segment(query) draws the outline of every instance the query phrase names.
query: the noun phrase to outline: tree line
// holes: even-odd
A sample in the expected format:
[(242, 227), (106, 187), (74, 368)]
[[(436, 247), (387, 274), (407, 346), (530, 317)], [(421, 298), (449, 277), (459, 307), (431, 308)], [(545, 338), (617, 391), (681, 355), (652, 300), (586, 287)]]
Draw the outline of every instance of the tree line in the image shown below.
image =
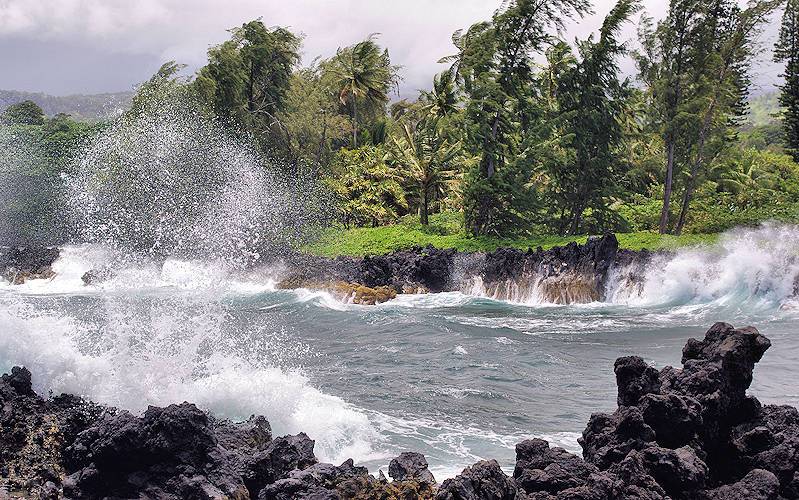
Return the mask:
[[(655, 230), (661, 233), (710, 232), (766, 218), (799, 219), (799, 0), (752, 0), (743, 8), (734, 0), (670, 0), (665, 18), (656, 21), (645, 14), (639, 0), (618, 0), (596, 34), (569, 43), (560, 36), (567, 24), (593, 12), (589, 0), (509, 0), (488, 19), (452, 34), (453, 53), (439, 59), (446, 67), (415, 99), (391, 100), (402, 76), (377, 34), (300, 67), (302, 38), (283, 27), (269, 27), (259, 18), (230, 31), (230, 39), (209, 49), (207, 63), (192, 77), (179, 77), (182, 66), (170, 61), (140, 89), (131, 106), (144, 106), (155, 88), (166, 86), (193, 96), (207, 114), (250, 142), (288, 175), (310, 175), (327, 184), (337, 200), (338, 219), (345, 227), (390, 224), (402, 216), (415, 213), (424, 226), (434, 212), (462, 212), (464, 229), (472, 235), (510, 235), (535, 232), (568, 235), (605, 231)], [(780, 94), (779, 132), (771, 124), (751, 130), (743, 129), (753, 62), (762, 51), (760, 35), (776, 12), (782, 12), (782, 25), (773, 58), (786, 64)], [(624, 78), (618, 64), (625, 55), (634, 59), (638, 73)], [(622, 38), (622, 27), (637, 24), (637, 44)], [(3, 114), (12, 122), (13, 106)]]

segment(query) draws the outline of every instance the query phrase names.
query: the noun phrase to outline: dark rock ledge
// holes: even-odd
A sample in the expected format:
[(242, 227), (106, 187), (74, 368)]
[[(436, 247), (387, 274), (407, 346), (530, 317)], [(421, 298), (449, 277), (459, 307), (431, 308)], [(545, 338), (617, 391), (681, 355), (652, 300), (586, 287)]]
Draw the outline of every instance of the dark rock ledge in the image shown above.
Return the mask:
[(658, 371), (636, 356), (619, 358), (614, 365), (618, 387), (618, 409), (612, 414), (593, 414), (582, 436), (583, 459), (536, 438), (517, 444), (514, 474), (507, 477), (496, 461), (481, 461), (465, 469), (460, 475), (437, 485), (422, 454), (405, 452), (391, 462), (388, 473), (394, 480), (373, 476), (349, 460), (338, 466), (318, 462), (313, 453), (314, 442), (304, 434), (273, 438), (268, 421), (255, 415), (242, 424), (216, 420), (188, 402), (163, 408), (151, 407), (140, 417), (64, 394), (47, 400), (31, 391), (31, 372), (18, 366), (0, 380), (0, 496), (37, 498), (278, 499), (435, 499), (446, 500), (487, 499), (497, 500), (610, 499), (799, 499), (799, 411), (789, 406), (764, 406), (747, 393), (754, 367), (771, 343), (753, 328), (734, 329), (730, 324), (716, 323), (701, 340), (690, 339), (683, 350), (682, 369), (666, 367)]
[[(432, 246), (411, 248), (381, 255), (358, 257), (341, 256), (330, 258), (301, 254), (289, 254), (279, 258), (272, 255), (253, 265), (282, 268), (277, 287), (283, 289), (303, 288), (324, 290), (344, 301), (367, 305), (385, 302), (401, 294), (432, 293), (473, 289), (475, 280), (479, 280), (482, 292), (499, 299), (511, 299), (529, 296), (533, 289), (547, 301), (555, 303), (581, 303), (604, 300), (611, 271), (615, 270), (622, 286), (634, 288), (642, 285), (647, 269), (654, 256), (669, 254), (664, 251), (635, 251), (618, 248), (618, 241), (612, 233), (601, 237), (590, 237), (584, 245), (574, 243), (545, 250), (534, 249), (501, 248), (493, 252), (459, 252), (455, 249), (438, 249)], [(53, 277), (50, 265), (58, 258), (58, 249), (19, 248), (0, 251), (0, 273), (9, 281), (20, 284), (28, 279)], [(114, 277), (114, 268), (106, 267), (87, 271), (82, 278), (86, 284), (96, 284)]]

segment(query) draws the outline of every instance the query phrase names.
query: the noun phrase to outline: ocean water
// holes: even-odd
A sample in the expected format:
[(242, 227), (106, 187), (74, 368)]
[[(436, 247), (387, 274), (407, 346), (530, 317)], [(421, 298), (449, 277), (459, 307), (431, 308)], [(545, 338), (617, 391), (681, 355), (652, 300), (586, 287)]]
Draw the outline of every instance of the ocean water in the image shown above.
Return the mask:
[[(793, 298), (794, 279), (799, 273), (799, 227), (767, 224), (759, 229), (732, 231), (717, 246), (686, 250), (653, 262), (640, 286), (625, 283), (623, 270), (615, 270), (607, 302), (578, 305), (549, 305), (533, 293), (505, 302), (483, 295), (478, 286), (465, 292), (404, 296), (377, 306), (347, 305), (322, 292), (275, 290), (276, 269), (236, 272), (220, 261), (168, 259), (164, 261), (120, 258), (119, 251), (99, 244), (67, 247), (54, 265), (57, 277), (16, 286), (0, 284), (0, 371), (21, 363), (33, 371), (35, 389), (42, 394), (68, 392), (138, 412), (155, 405), (190, 401), (220, 417), (238, 419), (261, 413), (271, 422), (276, 435), (304, 431), (316, 440), (317, 457), (337, 464), (351, 457), (375, 473), (403, 450), (424, 452), (438, 481), (453, 476), (478, 459), (495, 458), (509, 470), (513, 467), (515, 442), (536, 436), (579, 453), (577, 440), (592, 412), (614, 410), (616, 393), (613, 363), (618, 356), (637, 354), (657, 366), (679, 365), (682, 346), (689, 337), (700, 337), (716, 320), (760, 329), (774, 344), (757, 367), (751, 392), (767, 403), (799, 404), (799, 388), (794, 381), (799, 355), (799, 304)], [(111, 265), (116, 276), (103, 283), (86, 287), (80, 279), (84, 271)]]

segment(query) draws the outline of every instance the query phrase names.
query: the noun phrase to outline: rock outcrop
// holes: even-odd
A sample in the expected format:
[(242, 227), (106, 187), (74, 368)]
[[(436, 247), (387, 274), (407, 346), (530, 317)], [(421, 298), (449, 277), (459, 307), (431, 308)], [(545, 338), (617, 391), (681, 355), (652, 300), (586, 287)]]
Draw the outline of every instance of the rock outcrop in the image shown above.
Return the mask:
[[(546, 250), (536, 249), (501, 248), (491, 252), (459, 252), (455, 249), (438, 249), (432, 246), (412, 248), (385, 254), (360, 257), (342, 256), (331, 258), (300, 254), (284, 255), (279, 261), (269, 260), (259, 264), (280, 269), (277, 289), (303, 288), (326, 291), (343, 302), (372, 305), (388, 301), (400, 294), (436, 293), (450, 291), (484, 294), (497, 299), (526, 301), (532, 298), (557, 304), (593, 302), (607, 300), (611, 276), (618, 280), (620, 287), (634, 291), (642, 288), (648, 267), (654, 257), (669, 252), (619, 249), (616, 237), (612, 233), (599, 237), (590, 237), (583, 246), (574, 242)], [(114, 277), (114, 269), (107, 267), (89, 270), (81, 277), (87, 285), (98, 284)]]
[[(379, 303), (394, 297), (399, 293), (435, 293), (452, 289), (452, 276), (455, 257), (458, 253), (455, 249), (442, 250), (430, 246), (423, 248), (418, 246), (408, 250), (399, 251), (383, 255), (367, 256), (361, 258), (342, 256), (335, 258), (318, 257), (306, 255), (296, 255), (288, 257), (285, 262), (286, 270), (278, 288), (308, 288), (325, 290), (352, 300), (357, 303)], [(367, 300), (360, 300), (363, 295)]]
[[(618, 409), (612, 414), (593, 414), (580, 440), (583, 450), (583, 459), (560, 448), (550, 448), (546, 441), (535, 439), (519, 443), (516, 448), (517, 460), (512, 478), (503, 478), (500, 472), (474, 474), (469, 468), (460, 476), (442, 485), (438, 498), (488, 498), (473, 492), (492, 491), (491, 498), (566, 499), (762, 499), (799, 499), (799, 413), (795, 408), (784, 406), (762, 406), (754, 397), (746, 395), (755, 365), (770, 346), (769, 340), (752, 327), (737, 329), (726, 323), (716, 323), (706, 334), (703, 340), (690, 339), (683, 350), (682, 370), (668, 366), (658, 371), (636, 356), (620, 358), (615, 362), (618, 390)], [(508, 491), (509, 480), (516, 487), (516, 492)], [(483, 471), (491, 467), (481, 463)]]
[(618, 249), (618, 241), (614, 235), (609, 234), (602, 237), (590, 237), (584, 245), (574, 243), (549, 249), (525, 250), (514, 248), (502, 248), (492, 252), (458, 252), (454, 249), (440, 250), (431, 246), (360, 258), (340, 256), (335, 259), (296, 255), (286, 260), (286, 272), (278, 288), (308, 288), (325, 290), (347, 301), (363, 304), (379, 303), (394, 297), (388, 291), (399, 293), (432, 293), (457, 290), (472, 291), (476, 288), (483, 293), (498, 299), (521, 299), (535, 294), (548, 302), (559, 303), (589, 302), (604, 300), (611, 268), (615, 266), (627, 270), (623, 278), (633, 284), (643, 281), (643, 270), (653, 254), (647, 251), (638, 252)]
[(0, 250), (0, 270), (3, 279), (13, 284), (21, 284), (30, 279), (48, 279), (56, 276), (51, 267), (59, 255), (59, 249), (52, 247), (5, 247)]
[(349, 460), (338, 466), (319, 463), (313, 452), (315, 442), (303, 433), (273, 438), (269, 422), (259, 415), (240, 423), (215, 420), (192, 404), (171, 405), (165, 408), (151, 407), (140, 417), (112, 408), (102, 407), (68, 394), (45, 400), (32, 391), (30, 371), (16, 367), (0, 379), (0, 497), (87, 499), (118, 498), (201, 499), (377, 498), (384, 499), (433, 498), (435, 482), (422, 455), (405, 453), (392, 462), (392, 470), (398, 471), (394, 482), (376, 478)]
[(753, 327), (738, 329), (720, 322), (708, 330), (703, 340), (690, 339), (684, 347), (681, 370), (668, 366), (658, 371), (636, 356), (619, 358), (615, 364), (618, 409), (612, 414), (594, 413), (580, 439), (583, 458), (534, 438), (516, 445), (516, 463), (512, 476), (506, 475), (496, 461), (480, 461), (438, 486), (423, 455), (406, 451), (390, 462), (389, 472), (394, 482), (372, 476), (349, 460), (338, 466), (318, 462), (313, 452), (314, 442), (304, 433), (274, 438), (266, 418), (254, 416), (244, 422), (217, 421), (188, 402), (163, 408), (151, 407), (141, 416), (97, 405), (66, 394), (46, 400), (32, 390), (30, 371), (17, 367), (0, 379), (0, 493), (42, 498), (281, 499), (494, 499), (499, 500), (620, 499), (799, 499), (799, 411), (789, 406), (764, 406), (747, 393), (754, 367), (771, 343)]

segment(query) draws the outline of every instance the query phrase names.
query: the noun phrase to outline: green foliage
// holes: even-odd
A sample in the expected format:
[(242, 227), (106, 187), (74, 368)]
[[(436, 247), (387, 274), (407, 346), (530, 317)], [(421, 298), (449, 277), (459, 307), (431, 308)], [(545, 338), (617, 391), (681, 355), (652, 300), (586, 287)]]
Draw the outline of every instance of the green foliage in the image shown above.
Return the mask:
[(466, 145), (469, 153), (479, 158), (479, 163), (468, 171), (464, 193), (465, 225), (474, 234), (505, 233), (525, 230), (529, 214), (538, 208), (536, 187), (530, 183), (535, 164), (521, 148), (539, 141), (529, 140), (528, 135), (538, 133), (532, 126), (536, 110), (532, 105), (534, 88), (528, 84), (532, 80), (533, 58), (553, 40), (549, 30), (562, 28), (566, 20), (589, 11), (589, 3), (583, 0), (517, 0), (504, 3), (489, 22), (477, 23), (465, 32), (458, 31), (452, 37), (458, 53), (441, 61), (453, 63), (451, 69), (466, 97), (465, 115)]
[(782, 112), (779, 102), (779, 91), (765, 93), (761, 95), (751, 97), (748, 102), (748, 106), (747, 123), (754, 127), (758, 127), (765, 126), (778, 121)]
[(31, 100), (26, 100), (8, 107), (0, 116), (0, 122), (9, 125), (43, 125), (45, 117), (41, 108)]
[(340, 103), (351, 106), (352, 112), (353, 148), (357, 148), (359, 128), (359, 103), (372, 107), (378, 106), (384, 111), (383, 107), (388, 100), (387, 94), (391, 87), (397, 83), (399, 66), (392, 66), (387, 49), (382, 50), (374, 40), (377, 35), (373, 34), (366, 40), (353, 46), (339, 49), (330, 67), (335, 76), (334, 87), (339, 93)]
[(764, 125), (753, 126), (747, 125), (742, 127), (738, 133), (738, 147), (743, 150), (750, 149), (755, 149), (759, 151), (767, 151), (775, 153), (781, 152), (784, 148), (784, 133), (782, 124), (776, 121), (773, 121)]
[(761, 191), (768, 195), (788, 195), (787, 201), (799, 201), (799, 166), (788, 155), (750, 149), (742, 152), (736, 152), (726, 162), (721, 162), (710, 171), (709, 177), (716, 185), (716, 191), (740, 195), (744, 193), (755, 195)]
[(85, 95), (54, 96), (41, 93), (37, 93), (9, 90), (0, 90), (0, 111), (13, 104), (27, 100), (31, 100), (41, 107), (46, 116), (51, 117), (61, 113), (71, 116), (75, 120), (81, 122), (96, 123), (116, 114), (129, 106), (133, 92), (127, 91), (123, 92)]
[(775, 46), (774, 57), (775, 62), (785, 62), (785, 69), (782, 75), (786, 83), (780, 87), (779, 103), (784, 108), (783, 123), (787, 146), (795, 161), (799, 162), (799, 0), (787, 0), (785, 8), (778, 42)]
[(208, 64), (198, 71), (194, 85), (202, 100), (207, 103), (216, 115), (254, 136), (261, 149), (275, 157), (287, 159), (291, 167), (296, 168), (298, 159), (292, 154), (290, 134), (277, 116), (285, 107), (294, 67), (300, 60), (299, 51), (301, 39), (283, 27), (266, 28), (260, 18), (231, 30), (231, 39), (208, 49)]
[[(564, 145), (573, 151), (565, 162), (549, 162), (545, 164), (551, 181), (556, 185), (556, 203), (562, 214), (570, 211), (568, 234), (579, 234), (581, 218), (586, 208), (596, 212), (607, 211), (608, 199), (617, 193), (617, 187), (622, 176), (624, 164), (620, 162), (617, 153), (620, 148), (624, 130), (622, 121), (631, 91), (616, 77), (619, 71), (616, 58), (626, 52), (624, 45), (616, 39), (621, 27), (639, 7), (634, 0), (620, 0), (604, 21), (598, 41), (594, 41), (593, 36), (579, 44), (581, 61), (560, 71), (556, 102), (563, 119), (562, 137)], [(559, 232), (563, 235), (567, 228), (562, 226)], [(565, 51), (559, 58), (567, 57)]]
[[(368, 254), (379, 254), (421, 246), (432, 245), (437, 248), (455, 248), (461, 251), (492, 251), (502, 247), (514, 247), (524, 249), (541, 247), (547, 249), (574, 241), (584, 244), (588, 236), (570, 236), (536, 235), (512, 238), (500, 238), (493, 236), (468, 236), (463, 229), (463, 222), (461, 213), (445, 212), (431, 215), (429, 225), (422, 225), (413, 216), (406, 216), (393, 225), (372, 228), (340, 229), (329, 229), (319, 240), (304, 249), (309, 253), (333, 257), (340, 255), (362, 256)], [(643, 248), (654, 249), (662, 248), (675, 249), (683, 246), (701, 244), (711, 244), (716, 241), (718, 235), (707, 235), (689, 234), (681, 236), (660, 235), (649, 232), (638, 232), (616, 235), (622, 248), (638, 250)]]
[(460, 143), (451, 144), (439, 131), (435, 121), (422, 122), (416, 128), (407, 122), (402, 126), (403, 134), (400, 138), (393, 137), (388, 146), (388, 159), (400, 169), (400, 174), (404, 179), (409, 192), (416, 202), (419, 211), (421, 224), (427, 224), (431, 201), (445, 197), (448, 191), (454, 189), (458, 182), (458, 166), (462, 161)]
[(348, 145), (351, 132), (349, 116), (340, 112), (340, 104), (337, 93), (334, 89), (334, 76), (329, 69), (330, 61), (315, 61), (309, 66), (294, 72), (286, 97), (284, 109), (278, 114), (278, 120), (284, 124), (286, 132), (290, 139), (290, 149), (299, 166), (307, 168), (314, 177), (329, 173), (327, 170), (339, 149)]
[(407, 211), (408, 206), (401, 183), (402, 177), (397, 170), (387, 163), (385, 150), (379, 146), (364, 146), (354, 150), (342, 150), (333, 166), (333, 175), (327, 180), (339, 202), (340, 218), (345, 226), (377, 225), (391, 223)]
[(34, 125), (12, 125), (0, 124), (0, 211), (0, 244), (24, 245), (29, 244), (59, 244), (73, 236), (73, 230), (65, 213), (65, 202), (62, 183), (62, 175), (69, 172), (72, 165), (72, 155), (101, 127), (73, 121), (62, 116)]

